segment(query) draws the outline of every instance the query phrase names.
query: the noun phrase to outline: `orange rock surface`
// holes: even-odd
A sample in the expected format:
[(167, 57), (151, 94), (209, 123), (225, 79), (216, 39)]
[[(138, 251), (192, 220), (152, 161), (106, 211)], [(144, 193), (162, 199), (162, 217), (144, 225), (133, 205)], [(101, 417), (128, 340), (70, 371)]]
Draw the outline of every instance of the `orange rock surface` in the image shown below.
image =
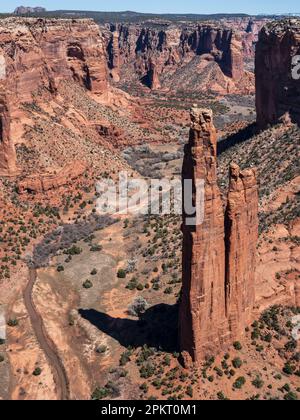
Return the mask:
[(251, 314), (255, 300), (255, 290), (254, 292), (256, 259), (258, 235), (258, 190), (255, 170), (250, 170), (240, 171), (238, 165), (232, 164), (230, 168), (230, 184), (228, 196), (228, 201), (225, 218), (226, 269), (226, 314), (229, 322), (229, 326), (231, 333), (234, 338), (240, 338), (244, 335), (245, 327), (251, 320)]
[(204, 219), (202, 224), (189, 226), (186, 221), (186, 214), (184, 214), (183, 229), (183, 285), (180, 309), (180, 342), (184, 360), (186, 364), (193, 362), (199, 363), (208, 355), (216, 354), (227, 347), (229, 343), (241, 337), (250, 321), (251, 312), (254, 304), (254, 276), (256, 260), (256, 247), (258, 235), (258, 196), (255, 170), (249, 170), (241, 172), (236, 164), (231, 166), (231, 181), (226, 214), (224, 219), (223, 206), (217, 182), (217, 150), (216, 131), (213, 124), (212, 110), (193, 108), (191, 112), (190, 142), (186, 145), (182, 179), (193, 179), (193, 202), (196, 203), (197, 180), (204, 180)]
[(101, 94), (106, 92), (108, 88), (106, 57), (99, 28), (93, 20), (87, 19), (70, 20), (58, 19), (8, 18), (0, 21), (0, 119), (1, 123), (0, 160), (0, 174), (14, 173), (16, 168), (13, 133), (10, 134), (10, 121), (15, 112), (20, 109), (20, 104), (32, 101), (32, 94), (42, 87), (46, 87), (55, 96), (58, 84), (61, 80), (72, 79), (96, 94)]
[(183, 168), (183, 179), (192, 179), (194, 191), (196, 194), (196, 180), (204, 180), (205, 195), (204, 202), (204, 222), (197, 226), (188, 226), (184, 219), (183, 228), (183, 282), (182, 299), (180, 307), (180, 334), (181, 350), (190, 354), (193, 361), (200, 362), (206, 354), (218, 352), (229, 339), (229, 332), (225, 312), (225, 289), (224, 285), (225, 275), (224, 216), (220, 192), (217, 183), (217, 140), (216, 131), (213, 124), (212, 111), (194, 108), (191, 112), (191, 126), (189, 143), (186, 147)]

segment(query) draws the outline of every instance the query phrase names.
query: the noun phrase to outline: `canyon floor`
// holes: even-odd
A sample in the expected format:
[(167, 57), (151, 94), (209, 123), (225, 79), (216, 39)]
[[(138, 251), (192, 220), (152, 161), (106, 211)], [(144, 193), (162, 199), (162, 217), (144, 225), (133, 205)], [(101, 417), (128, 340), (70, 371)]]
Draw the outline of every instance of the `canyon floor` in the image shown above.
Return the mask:
[[(109, 98), (100, 102), (80, 88), (63, 84), (61, 88), (61, 99), (56, 104), (49, 100), (26, 109), (34, 123), (27, 126), (26, 135), (30, 141), (31, 151), (21, 144), (18, 148), (19, 164), (32, 173), (37, 161), (41, 168), (62, 165), (71, 146), (70, 131), (76, 134), (76, 147), (71, 147), (74, 158), (83, 159), (89, 163), (87, 173), (70, 185), (44, 194), (18, 195), (13, 180), (1, 179), (4, 205), (1, 209), (0, 232), (2, 247), (1, 286), (2, 292), (0, 304), (8, 320), (6, 341), (0, 342), (0, 398), (23, 399), (183, 399), (293, 399), (300, 397), (299, 362), (299, 346), (291, 337), (292, 321), (300, 312), (291, 302), (294, 289), (300, 276), (299, 165), (296, 152), (300, 136), (299, 127), (279, 125), (259, 133), (252, 127), (255, 119), (254, 97), (238, 95), (174, 94), (152, 92), (141, 86), (116, 88), (117, 104)], [(256, 306), (252, 327), (247, 330), (245, 341), (231, 345), (227, 352), (215, 358), (208, 356), (201, 369), (188, 370), (181, 367), (177, 339), (178, 302), (181, 286), (181, 219), (177, 216), (122, 216), (98, 220), (94, 210), (97, 198), (95, 179), (110, 176), (116, 181), (121, 168), (148, 178), (180, 177), (184, 145), (188, 140), (189, 109), (195, 101), (200, 106), (212, 108), (219, 133), (219, 178), (221, 190), (225, 191), (228, 180), (228, 163), (233, 160), (242, 166), (257, 166), (260, 180), (260, 234), (256, 280)], [(117, 151), (107, 148), (104, 157), (99, 142), (86, 123), (86, 115), (94, 121), (104, 119), (115, 127), (107, 141), (113, 142), (116, 130), (123, 146)], [(36, 266), (35, 279), (31, 296), (34, 311), (30, 313), (23, 293), (31, 278), (31, 265)], [(47, 341), (59, 361), (56, 365), (46, 352), (42, 340)], [(41, 336), (37, 335), (36, 314), (42, 319)], [(137, 99), (127, 99), (125, 89)], [(94, 141), (82, 140), (82, 132)], [(39, 137), (40, 129), (44, 134), (42, 143)], [(59, 379), (60, 374), (66, 378), (66, 383)], [(64, 110), (67, 97), (69, 108)]]

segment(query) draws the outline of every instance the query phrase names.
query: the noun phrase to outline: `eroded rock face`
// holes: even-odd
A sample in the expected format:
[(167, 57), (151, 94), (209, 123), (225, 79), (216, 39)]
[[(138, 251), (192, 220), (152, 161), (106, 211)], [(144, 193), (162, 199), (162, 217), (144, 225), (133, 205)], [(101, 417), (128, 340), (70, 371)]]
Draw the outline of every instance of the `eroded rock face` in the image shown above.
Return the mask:
[(68, 20), (59, 19), (55, 20), (48, 19), (18, 18), (8, 18), (0, 21), (0, 75), (1, 109), (7, 110), (1, 112), (2, 127), (5, 126), (5, 142), (1, 141), (0, 150), (0, 174), (11, 173), (16, 164), (12, 161), (15, 157), (13, 139), (13, 133), (9, 134), (9, 122), (16, 111), (21, 108), (21, 103), (32, 102), (32, 94), (37, 93), (39, 88), (46, 88), (55, 96), (58, 83), (62, 80), (73, 79), (89, 90), (96, 94), (101, 94), (106, 92), (108, 88), (106, 58), (101, 35), (98, 26), (90, 19)]
[(300, 105), (299, 101), (300, 91), (300, 79), (293, 78), (292, 73), (292, 61), (293, 57), (300, 54), (300, 19), (288, 19), (288, 20), (273, 22), (265, 26), (260, 33), (256, 51), (256, 97), (257, 117), (258, 123), (262, 129), (269, 124), (276, 124), (283, 115), (289, 112), (292, 122), (300, 123)]
[(86, 166), (83, 162), (75, 161), (70, 164), (66, 165), (63, 169), (56, 174), (34, 175), (26, 178), (19, 182), (18, 187), (18, 191), (21, 195), (27, 192), (32, 193), (43, 193), (52, 189), (55, 189), (68, 184), (73, 180), (77, 178), (83, 174), (86, 170)]
[(216, 134), (211, 110), (193, 108), (191, 112), (191, 125), (189, 142), (186, 146), (183, 167), (183, 181), (189, 179), (193, 180), (193, 205), (195, 206), (197, 189), (201, 188), (196, 180), (204, 180), (204, 216), (203, 223), (189, 226), (184, 213), (183, 226), (183, 284), (180, 308), (180, 342), (185, 364), (201, 362), (206, 355), (213, 355), (227, 348), (232, 341), (242, 337), (249, 322), (254, 303), (254, 277), (258, 231), (258, 196), (256, 178), (256, 172), (252, 170), (241, 171), (237, 165), (231, 165), (231, 179), (227, 210), (224, 218), (223, 205), (217, 183), (217, 147)]
[(109, 67), (115, 79), (116, 72), (121, 79), (132, 78), (132, 69), (137, 77), (143, 80), (148, 80), (149, 62), (155, 70), (155, 82), (149, 86), (155, 89), (160, 85), (168, 87), (172, 82), (168, 80), (169, 76), (175, 73), (177, 69), (187, 64), (196, 57), (210, 55), (210, 60), (217, 63), (225, 76), (235, 81), (239, 81), (244, 74), (243, 51), (243, 39), (240, 33), (220, 24), (201, 24), (173, 25), (165, 24), (160, 28), (146, 23), (141, 25), (135, 24), (124, 24), (110, 25), (110, 34), (107, 39), (107, 48), (109, 60)]
[(254, 286), (255, 282), (256, 250), (258, 238), (258, 190), (255, 170), (249, 170), (241, 171), (237, 164), (232, 164), (230, 168), (230, 182), (227, 207), (225, 215), (225, 238), (226, 260), (226, 313), (229, 323), (229, 328), (233, 337), (240, 338), (244, 335), (245, 328), (250, 322), (255, 299)]
[[(217, 139), (212, 117), (212, 111), (194, 108), (191, 112), (191, 126), (189, 143), (186, 147), (183, 168), (183, 180), (192, 178), (194, 191), (196, 195), (196, 180), (204, 180), (205, 195), (204, 202), (204, 222), (197, 226), (188, 226), (185, 221), (185, 214), (183, 226), (183, 280), (182, 299), (180, 307), (180, 341), (182, 351), (189, 353), (193, 361), (199, 362), (208, 354), (214, 354), (221, 350), (229, 339), (229, 332), (225, 312), (225, 289), (224, 285), (225, 263), (224, 218), (222, 203), (219, 189), (217, 183)], [(193, 199), (195, 205), (196, 196), (194, 194)]]

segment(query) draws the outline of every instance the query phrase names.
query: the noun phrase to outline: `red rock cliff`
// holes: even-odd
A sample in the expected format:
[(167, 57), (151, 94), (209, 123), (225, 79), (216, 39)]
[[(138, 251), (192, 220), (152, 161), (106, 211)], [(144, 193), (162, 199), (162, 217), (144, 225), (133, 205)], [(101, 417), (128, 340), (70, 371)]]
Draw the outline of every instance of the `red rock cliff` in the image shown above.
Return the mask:
[(13, 161), (15, 157), (14, 152), (13, 133), (9, 134), (9, 120), (13, 121), (13, 116), (24, 102), (31, 102), (33, 93), (37, 92), (40, 87), (47, 87), (52, 94), (56, 93), (57, 86), (60, 80), (71, 78), (98, 95), (107, 91), (107, 77), (106, 56), (99, 28), (93, 21), (88, 19), (71, 20), (55, 19), (9, 18), (0, 21), (0, 71), (1, 119), (5, 134), (5, 141), (0, 143), (0, 174), (12, 172), (16, 165)]
[(225, 76), (235, 81), (239, 80), (244, 74), (243, 51), (243, 40), (240, 33), (219, 23), (187, 24), (166, 24), (161, 27), (146, 22), (141, 24), (124, 24), (110, 25), (107, 37), (107, 46), (110, 68), (114, 78), (116, 73), (123, 79), (132, 79), (134, 74), (143, 81), (149, 70), (149, 62), (153, 63), (160, 78), (155, 85), (161, 84), (168, 87), (172, 83), (168, 78), (179, 68), (186, 65), (196, 57), (205, 57), (209, 62), (216, 62)]
[(263, 128), (270, 124), (274, 124), (288, 112), (293, 122), (300, 123), (300, 105), (299, 101), (300, 93), (300, 80), (292, 78), (292, 60), (294, 56), (300, 54), (300, 19), (288, 19), (288, 20), (272, 22), (264, 27), (260, 33), (256, 51), (256, 98), (257, 118), (259, 126)]
[(207, 355), (215, 354), (225, 349), (233, 341), (241, 337), (250, 321), (250, 316), (254, 302), (254, 277), (257, 238), (258, 234), (258, 197), (255, 170), (241, 172), (236, 165), (231, 165), (231, 180), (226, 215), (224, 219), (223, 205), (217, 183), (217, 151), (216, 132), (212, 119), (212, 111), (193, 108), (191, 114), (190, 142), (186, 145), (182, 178), (193, 180), (193, 198), (194, 204), (197, 190), (197, 180), (204, 180), (204, 219), (202, 224), (189, 226), (186, 221), (186, 214), (184, 214), (183, 225), (183, 283), (180, 307), (179, 325), (181, 349), (186, 364), (192, 361), (198, 363)]

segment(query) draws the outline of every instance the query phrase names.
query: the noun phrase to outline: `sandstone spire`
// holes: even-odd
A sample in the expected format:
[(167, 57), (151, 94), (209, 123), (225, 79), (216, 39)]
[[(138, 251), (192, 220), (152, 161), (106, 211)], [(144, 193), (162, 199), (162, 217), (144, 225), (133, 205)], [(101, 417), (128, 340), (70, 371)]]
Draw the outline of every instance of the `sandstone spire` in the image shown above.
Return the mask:
[(205, 184), (204, 215), (204, 222), (198, 226), (188, 226), (183, 222), (183, 281), (182, 300), (180, 308), (180, 339), (183, 352), (190, 354), (193, 360), (197, 362), (207, 354), (214, 353), (220, 349), (225, 341), (227, 332), (225, 314), (225, 292), (224, 283), (225, 261), (224, 230), (224, 217), (220, 193), (217, 183), (216, 164), (216, 145), (217, 139), (211, 110), (193, 108), (191, 112), (191, 125), (189, 142), (186, 147), (183, 168), (183, 179), (192, 179), (195, 195), (196, 180), (204, 180)]
[(217, 182), (217, 138), (211, 110), (194, 108), (191, 112), (191, 125), (189, 142), (186, 146), (182, 175), (184, 188), (184, 180), (191, 179), (193, 184), (193, 204), (194, 206), (198, 185), (197, 180), (204, 180), (204, 218), (202, 224), (190, 226), (186, 222), (186, 213), (183, 217), (183, 283), (179, 319), (180, 345), (185, 364), (201, 362), (205, 357), (226, 349), (229, 344), (241, 337), (249, 322), (254, 303), (254, 280), (256, 247), (258, 235), (258, 196), (255, 170), (240, 171), (237, 165), (232, 164), (230, 170), (231, 180), (225, 219), (223, 206)]
[(256, 248), (258, 237), (258, 191), (255, 170), (250, 170), (240, 171), (239, 165), (231, 164), (230, 169), (230, 184), (228, 196), (228, 201), (225, 218), (225, 230), (226, 234), (225, 238), (226, 258), (226, 313), (228, 318), (230, 331), (234, 338), (240, 338), (244, 333), (245, 327), (249, 322), (251, 318), (251, 314), (254, 304), (254, 287), (255, 275), (254, 268), (256, 264)]

